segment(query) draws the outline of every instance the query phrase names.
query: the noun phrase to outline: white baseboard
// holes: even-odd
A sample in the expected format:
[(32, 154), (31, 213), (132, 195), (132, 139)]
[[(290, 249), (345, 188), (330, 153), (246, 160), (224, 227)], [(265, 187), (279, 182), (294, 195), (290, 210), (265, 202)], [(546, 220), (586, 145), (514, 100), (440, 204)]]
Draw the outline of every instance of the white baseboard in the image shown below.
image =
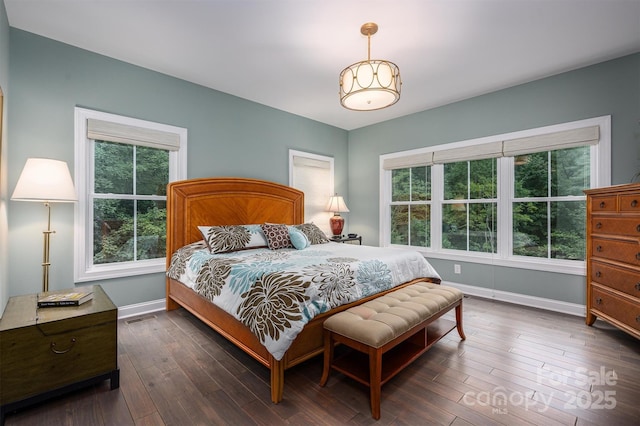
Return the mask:
[(166, 306), (166, 299), (162, 298), (157, 300), (135, 304), (123, 306), (118, 308), (118, 319), (121, 319), (139, 315), (142, 315), (150, 313), (164, 310)]
[(578, 304), (549, 299), (492, 289), (473, 286), (451, 282), (442, 281), (442, 284), (456, 288), (468, 295), (516, 304), (568, 314), (578, 316), (586, 316), (586, 306)]

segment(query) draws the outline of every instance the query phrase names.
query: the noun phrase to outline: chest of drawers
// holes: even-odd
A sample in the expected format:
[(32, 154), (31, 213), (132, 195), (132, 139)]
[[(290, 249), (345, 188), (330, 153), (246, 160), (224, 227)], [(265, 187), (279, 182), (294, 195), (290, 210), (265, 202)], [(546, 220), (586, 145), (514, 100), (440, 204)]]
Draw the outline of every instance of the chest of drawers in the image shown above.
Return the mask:
[(587, 306), (586, 323), (591, 326), (599, 317), (636, 337), (640, 339), (640, 184), (628, 184), (584, 191), (587, 195)]
[(112, 389), (119, 387), (119, 371), (117, 365), (117, 308), (99, 285), (84, 287), (77, 287), (68, 291), (88, 290), (94, 293), (93, 299), (79, 306), (37, 308), (37, 294), (10, 297), (0, 322), (0, 425), (6, 413), (80, 387), (108, 379)]

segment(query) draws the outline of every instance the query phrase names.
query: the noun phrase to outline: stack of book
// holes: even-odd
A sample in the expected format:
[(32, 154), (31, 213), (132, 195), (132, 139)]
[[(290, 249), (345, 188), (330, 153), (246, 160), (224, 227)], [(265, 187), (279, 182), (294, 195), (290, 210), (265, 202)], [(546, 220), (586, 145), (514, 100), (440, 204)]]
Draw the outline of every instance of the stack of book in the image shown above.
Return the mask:
[(94, 298), (92, 292), (69, 292), (67, 293), (58, 293), (42, 295), (38, 299), (37, 303), (39, 308), (46, 307), (75, 306), (78, 306)]

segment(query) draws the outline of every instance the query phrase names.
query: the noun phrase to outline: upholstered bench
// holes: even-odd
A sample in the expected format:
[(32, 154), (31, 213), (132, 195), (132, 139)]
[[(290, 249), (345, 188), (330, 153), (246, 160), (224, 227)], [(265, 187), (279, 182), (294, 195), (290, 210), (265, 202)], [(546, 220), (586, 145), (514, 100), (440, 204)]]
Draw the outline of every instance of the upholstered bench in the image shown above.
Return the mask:
[[(338, 371), (369, 387), (372, 415), (374, 419), (380, 419), (380, 404), (381, 386), (426, 351), (446, 334), (456, 328), (462, 340), (466, 339), (462, 327), (462, 305), (463, 293), (455, 288), (420, 281), (334, 315), (324, 321), (324, 366), (320, 386), (327, 384), (331, 368)], [(341, 343), (355, 350), (348, 351), (343, 355), (334, 359), (334, 348), (337, 343)], [(455, 308), (456, 322), (450, 321), (440, 317)]]

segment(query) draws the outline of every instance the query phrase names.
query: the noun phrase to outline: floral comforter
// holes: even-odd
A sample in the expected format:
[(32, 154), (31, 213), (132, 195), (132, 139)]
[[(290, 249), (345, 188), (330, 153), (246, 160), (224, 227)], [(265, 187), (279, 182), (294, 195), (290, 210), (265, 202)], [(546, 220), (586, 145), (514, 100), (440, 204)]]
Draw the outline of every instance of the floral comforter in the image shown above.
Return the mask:
[(421, 254), (415, 251), (354, 245), (333, 242), (313, 245), (303, 250), (287, 249), (274, 250), (264, 249), (245, 250), (221, 254), (211, 254), (202, 241), (184, 247), (173, 254), (167, 276), (183, 283), (221, 308), (249, 327), (276, 359), (280, 360), (302, 328), (315, 316), (338, 306), (349, 303), (420, 277), (440, 278), (436, 271)]

